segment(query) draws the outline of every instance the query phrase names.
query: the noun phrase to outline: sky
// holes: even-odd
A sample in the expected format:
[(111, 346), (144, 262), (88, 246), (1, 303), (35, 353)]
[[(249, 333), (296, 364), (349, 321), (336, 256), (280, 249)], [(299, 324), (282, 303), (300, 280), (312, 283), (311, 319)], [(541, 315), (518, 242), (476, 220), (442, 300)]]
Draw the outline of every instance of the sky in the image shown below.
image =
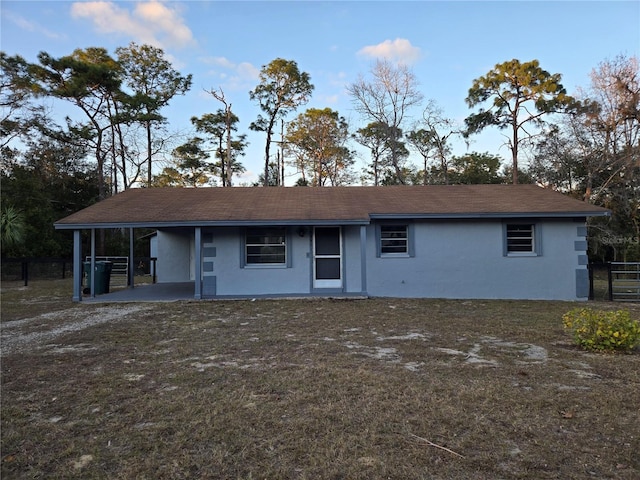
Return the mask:
[[(407, 64), (416, 77), (425, 100), (434, 100), (446, 116), (461, 123), (472, 111), (464, 101), (473, 80), (487, 73), (497, 64), (516, 58), (524, 63), (536, 59), (545, 71), (562, 74), (562, 82), (569, 94), (589, 86), (589, 73), (602, 62), (620, 55), (640, 56), (640, 1), (614, 1), (203, 1), (58, 1), (0, 1), (0, 49), (10, 55), (19, 55), (34, 63), (42, 50), (55, 57), (71, 54), (77, 48), (104, 47), (115, 57), (115, 49), (133, 42), (161, 47), (175, 68), (184, 75), (193, 74), (193, 86), (185, 96), (175, 97), (162, 114), (168, 118), (171, 129), (186, 135), (193, 134), (190, 118), (217, 111), (222, 105), (204, 90), (222, 90), (239, 120), (239, 133), (247, 133), (250, 144), (242, 161), (247, 171), (236, 183), (253, 183), (264, 168), (265, 133), (251, 132), (248, 127), (261, 111), (248, 95), (257, 86), (259, 70), (276, 58), (296, 61), (300, 70), (308, 73), (315, 88), (311, 100), (295, 113), (301, 113), (308, 108), (331, 108), (347, 119), (353, 131), (368, 124), (355, 110), (346, 88), (361, 76), (367, 78), (377, 58)], [(459, 141), (453, 150), (458, 156), (471, 151), (488, 152), (506, 159), (511, 156), (499, 131), (488, 129), (472, 138), (469, 146)], [(365, 151), (359, 151), (356, 169), (362, 169), (369, 160)], [(296, 182), (293, 170), (289, 169), (286, 184)], [(412, 120), (420, 120), (422, 108), (412, 111)], [(420, 164), (419, 157), (413, 156), (414, 163)]]

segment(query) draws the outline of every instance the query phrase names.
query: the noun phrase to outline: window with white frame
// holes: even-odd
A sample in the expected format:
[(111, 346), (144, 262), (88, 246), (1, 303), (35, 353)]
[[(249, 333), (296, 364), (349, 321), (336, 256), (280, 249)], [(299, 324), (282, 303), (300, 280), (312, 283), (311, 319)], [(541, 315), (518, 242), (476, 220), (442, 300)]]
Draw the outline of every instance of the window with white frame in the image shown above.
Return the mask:
[(507, 255), (531, 255), (536, 253), (536, 244), (535, 225), (530, 223), (528, 224), (516, 224), (506, 224), (506, 249)]
[(398, 224), (391, 224), (389, 225), (380, 225), (380, 251), (381, 255), (409, 255), (409, 246), (408, 225)]
[(245, 247), (245, 265), (286, 265), (286, 229), (283, 227), (274, 227), (272, 228), (249, 228), (246, 230)]

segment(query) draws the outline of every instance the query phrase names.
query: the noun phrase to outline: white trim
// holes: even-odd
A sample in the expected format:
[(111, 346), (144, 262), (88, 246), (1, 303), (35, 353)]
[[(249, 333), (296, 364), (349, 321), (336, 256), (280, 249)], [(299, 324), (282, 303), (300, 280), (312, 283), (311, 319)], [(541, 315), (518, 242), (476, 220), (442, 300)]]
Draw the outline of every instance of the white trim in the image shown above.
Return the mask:
[[(313, 232), (312, 254), (313, 272), (313, 288), (332, 288), (334, 289), (343, 287), (343, 274), (342, 270), (343, 266), (342, 255), (343, 249), (342, 228), (339, 226), (333, 226), (329, 227), (314, 227)], [(320, 228), (338, 228), (339, 244), (339, 253), (336, 255), (316, 255), (316, 230)], [(316, 259), (339, 259), (339, 273), (340, 277), (337, 279), (318, 279), (316, 272)]]

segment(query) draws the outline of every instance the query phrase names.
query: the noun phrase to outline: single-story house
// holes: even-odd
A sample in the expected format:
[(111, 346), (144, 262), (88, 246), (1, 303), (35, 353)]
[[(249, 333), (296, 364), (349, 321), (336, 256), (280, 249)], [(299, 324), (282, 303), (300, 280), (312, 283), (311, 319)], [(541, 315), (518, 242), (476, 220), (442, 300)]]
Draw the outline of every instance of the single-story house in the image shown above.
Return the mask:
[[(366, 296), (447, 298), (584, 300), (588, 298), (587, 217), (608, 215), (607, 210), (534, 185), (445, 185), (441, 186), (328, 187), (159, 188), (127, 190), (56, 222), (54, 228), (74, 231), (74, 259), (82, 259), (81, 230), (91, 230), (92, 256), (95, 260), (95, 230), (117, 228), (130, 230), (133, 253), (133, 231), (137, 228), (157, 229), (157, 282), (194, 282), (194, 299), (273, 296)], [(73, 299), (81, 300), (80, 261), (76, 261)]]

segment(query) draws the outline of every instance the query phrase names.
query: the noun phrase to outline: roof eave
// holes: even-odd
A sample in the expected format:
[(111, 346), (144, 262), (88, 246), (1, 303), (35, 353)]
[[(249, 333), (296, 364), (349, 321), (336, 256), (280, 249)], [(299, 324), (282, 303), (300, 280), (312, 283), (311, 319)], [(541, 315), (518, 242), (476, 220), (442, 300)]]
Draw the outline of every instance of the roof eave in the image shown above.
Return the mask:
[(151, 222), (139, 221), (135, 222), (67, 223), (54, 223), (55, 230), (117, 229), (122, 228), (165, 228), (228, 227), (267, 226), (307, 226), (330, 225), (367, 225), (372, 220), (384, 220), (457, 219), (497, 219), (520, 218), (565, 218), (611, 216), (610, 211), (568, 211), (566, 212), (494, 212), (472, 213), (406, 213), (400, 214), (384, 213), (371, 213), (367, 219), (294, 219), (280, 220), (276, 219), (256, 220), (228, 220)]
[(276, 226), (307, 226), (330, 225), (366, 225), (370, 223), (369, 219), (330, 219), (332, 220), (320, 219), (311, 220), (305, 219), (290, 219), (288, 220), (235, 220), (213, 221), (189, 221), (153, 222), (115, 222), (93, 223), (55, 223), (53, 227), (57, 230), (111, 229), (128, 228), (169, 228), (222, 227)]
[(566, 212), (498, 212), (476, 213), (441, 213), (419, 214), (371, 214), (370, 217), (373, 220), (407, 219), (491, 219), (514, 218), (573, 218), (580, 217), (609, 216), (612, 214), (608, 211), (591, 211), (585, 212), (570, 211)]

